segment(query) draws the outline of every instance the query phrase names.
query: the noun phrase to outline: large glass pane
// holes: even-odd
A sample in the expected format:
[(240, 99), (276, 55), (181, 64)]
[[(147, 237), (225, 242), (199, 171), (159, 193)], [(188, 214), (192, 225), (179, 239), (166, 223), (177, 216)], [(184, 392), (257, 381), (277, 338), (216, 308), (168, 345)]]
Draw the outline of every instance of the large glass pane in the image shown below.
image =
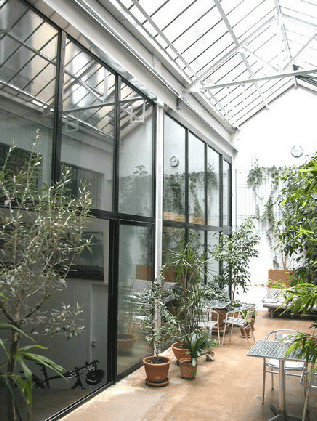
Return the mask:
[[(109, 230), (109, 221), (94, 219), (89, 224), (85, 235), (91, 239), (92, 244), (90, 252), (85, 252), (75, 258), (73, 266), (67, 277), (67, 287), (49, 299), (46, 306), (46, 310), (59, 309), (65, 305), (65, 315), (69, 308), (75, 308), (79, 305), (82, 310), (76, 321), (83, 329), (78, 336), (67, 337), (63, 335), (45, 336), (38, 335), (37, 341), (49, 349), (48, 357), (72, 373), (73, 377), (66, 380), (62, 378), (54, 378), (54, 373), (47, 369), (48, 381), (43, 387), (51, 389), (44, 391), (36, 386), (35, 393), (34, 419), (44, 419), (76, 401), (96, 388), (107, 382), (107, 340), (108, 304)], [(42, 380), (46, 377), (42, 367), (35, 367), (35, 373)], [(42, 410), (45, 401), (45, 418), (41, 412)], [(54, 400), (48, 399), (54, 392)], [(99, 372), (92, 372), (95, 367)]]
[(219, 211), (220, 207), (219, 200), (219, 154), (209, 147), (208, 146), (207, 157), (207, 178), (208, 216), (208, 225), (219, 226)]
[(1, 2), (0, 19), (1, 26), (4, 30), (0, 39), (0, 141), (2, 158), (11, 144), (15, 143), (18, 148), (15, 153), (16, 165), (18, 165), (22, 157), (30, 153), (32, 149), (42, 157), (39, 185), (43, 182), (50, 183), (51, 175), (52, 132), (54, 104), (56, 55), (57, 51), (57, 31), (30, 10), (24, 4), (14, 0)]
[(143, 98), (135, 91), (126, 85), (122, 83), (120, 95), (120, 148), (119, 171), (120, 176), (119, 185), (119, 212), (145, 216), (152, 216), (152, 141), (153, 137), (152, 130), (152, 120), (153, 108), (149, 102)]
[(104, 210), (112, 210), (113, 151), (114, 141), (114, 120), (115, 76), (73, 43), (69, 40), (66, 45), (65, 58), (63, 124), (62, 162), (72, 171), (72, 187), (75, 195), (83, 183), (87, 183), (92, 194), (93, 207)]
[(189, 174), (188, 176), (189, 180), (189, 222), (197, 224), (205, 224), (205, 146), (203, 142), (189, 132), (188, 148)]
[(230, 211), (229, 207), (231, 202), (230, 198), (231, 192), (231, 188), (230, 184), (231, 180), (230, 169), (230, 165), (227, 161), (223, 161), (223, 224), (224, 226), (229, 225), (229, 219)]
[(120, 373), (131, 366), (143, 357), (151, 352), (145, 338), (141, 323), (142, 315), (140, 312), (140, 294), (148, 285), (152, 279), (153, 262), (152, 259), (152, 231), (151, 227), (141, 226), (121, 225), (120, 230), (119, 266), (118, 301), (118, 330), (117, 353), (117, 372)]
[[(219, 261), (211, 258), (208, 261), (208, 279), (211, 279), (219, 274)], [(216, 245), (219, 243), (219, 233), (211, 232), (213, 231), (208, 231), (207, 235), (208, 241), (208, 249), (210, 250)]]
[(185, 129), (179, 124), (166, 115), (165, 114), (164, 121), (164, 197), (163, 201), (164, 219), (168, 220), (185, 221)]

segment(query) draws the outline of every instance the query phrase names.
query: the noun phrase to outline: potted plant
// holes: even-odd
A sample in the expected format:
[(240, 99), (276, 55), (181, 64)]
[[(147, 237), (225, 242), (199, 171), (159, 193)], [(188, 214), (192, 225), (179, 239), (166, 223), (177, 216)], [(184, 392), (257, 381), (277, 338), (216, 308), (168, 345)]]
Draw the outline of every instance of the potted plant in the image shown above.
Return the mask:
[(172, 269), (175, 277), (175, 284), (173, 290), (173, 296), (168, 305), (169, 310), (175, 318), (176, 325), (175, 328), (177, 341), (171, 346), (177, 361), (185, 356), (188, 349), (186, 345), (188, 342), (187, 338), (193, 334), (198, 328), (203, 306), (204, 306), (204, 299), (202, 283), (203, 275), (206, 269), (207, 261), (206, 253), (197, 245), (194, 238), (190, 238), (191, 241), (186, 245), (182, 242), (174, 249), (168, 250), (168, 258), (163, 268), (163, 274)]
[(153, 346), (154, 355), (149, 356), (143, 359), (143, 363), (145, 368), (147, 378), (145, 383), (150, 386), (159, 387), (165, 386), (169, 384), (168, 373), (171, 360), (169, 358), (159, 354), (163, 347), (170, 341), (174, 334), (176, 322), (174, 317), (166, 307), (166, 303), (169, 299), (171, 295), (170, 291), (164, 288), (164, 280), (162, 279), (155, 279), (141, 295), (142, 304), (141, 309), (141, 314), (143, 315), (142, 324), (143, 329), (146, 334), (145, 338), (149, 344)]
[(200, 356), (205, 355), (209, 360), (213, 360), (213, 354), (212, 350), (217, 346), (217, 341), (210, 338), (209, 332), (205, 331), (197, 331), (190, 336), (187, 340), (187, 357), (180, 359), (179, 363), (181, 371), (181, 378), (191, 379), (195, 378), (197, 371), (197, 361)]
[(254, 223), (252, 218), (247, 218), (232, 234), (231, 236), (223, 235), (220, 237), (219, 244), (214, 245), (211, 250), (211, 255), (216, 259), (223, 263), (221, 274), (215, 277), (220, 286), (228, 285), (231, 292), (231, 298), (233, 301), (238, 287), (240, 287), (245, 291), (250, 279), (249, 265), (251, 257), (258, 257), (258, 251), (257, 247), (260, 239), (258, 235), (254, 233)]

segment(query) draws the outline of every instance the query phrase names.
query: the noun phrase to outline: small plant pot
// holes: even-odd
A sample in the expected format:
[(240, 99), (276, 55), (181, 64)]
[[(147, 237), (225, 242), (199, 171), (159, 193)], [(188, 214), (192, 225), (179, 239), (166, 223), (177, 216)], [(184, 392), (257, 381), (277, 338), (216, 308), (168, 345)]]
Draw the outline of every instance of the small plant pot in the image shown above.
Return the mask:
[(136, 340), (135, 336), (132, 334), (119, 334), (117, 338), (117, 353), (120, 355), (131, 355), (132, 353), (134, 344)]
[(190, 359), (181, 359), (179, 362), (179, 364), (181, 372), (181, 377), (185, 379), (193, 379), (196, 377), (197, 369), (197, 365), (194, 367), (193, 367)]
[(152, 355), (143, 359), (143, 362), (147, 378), (145, 383), (150, 386), (157, 387), (161, 387), (165, 386), (169, 384), (168, 374), (170, 363), (170, 359), (166, 357), (160, 356), (156, 356)]
[(240, 333), (242, 338), (251, 338), (251, 329), (252, 331), (251, 325), (250, 325), (243, 328), (240, 327)]
[(172, 344), (172, 350), (176, 358), (176, 362), (178, 366), (181, 359), (187, 359), (189, 358), (188, 349), (186, 349), (182, 348), (179, 342), (176, 342)]

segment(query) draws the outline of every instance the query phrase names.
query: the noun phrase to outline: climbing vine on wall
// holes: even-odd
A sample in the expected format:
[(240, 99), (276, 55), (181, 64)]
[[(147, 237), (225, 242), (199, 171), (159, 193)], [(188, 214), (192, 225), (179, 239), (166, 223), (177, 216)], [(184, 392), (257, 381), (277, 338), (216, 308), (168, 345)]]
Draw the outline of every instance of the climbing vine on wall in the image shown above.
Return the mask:
[[(266, 233), (273, 255), (273, 263), (275, 268), (279, 268), (279, 259), (283, 269), (287, 269), (289, 257), (285, 251), (280, 239), (283, 229), (283, 213), (285, 210), (281, 208), (283, 183), (282, 178), (287, 172), (294, 171), (294, 168), (286, 167), (278, 167), (274, 166), (268, 167), (259, 166), (257, 160), (250, 170), (247, 177), (247, 185), (252, 188), (255, 200), (255, 216), (262, 228), (266, 229)], [(260, 193), (264, 182), (269, 186), (269, 191)]]

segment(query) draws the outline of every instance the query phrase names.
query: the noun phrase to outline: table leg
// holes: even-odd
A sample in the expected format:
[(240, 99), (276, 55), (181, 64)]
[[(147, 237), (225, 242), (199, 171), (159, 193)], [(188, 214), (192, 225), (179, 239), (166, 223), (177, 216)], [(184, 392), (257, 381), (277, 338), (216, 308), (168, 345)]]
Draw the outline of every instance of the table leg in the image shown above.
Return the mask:
[(275, 405), (271, 405), (271, 409), (275, 414), (275, 416), (268, 421), (301, 421), (301, 418), (296, 417), (289, 415), (287, 415), (285, 408), (285, 360), (281, 359), (279, 361), (279, 406), (277, 409)]

